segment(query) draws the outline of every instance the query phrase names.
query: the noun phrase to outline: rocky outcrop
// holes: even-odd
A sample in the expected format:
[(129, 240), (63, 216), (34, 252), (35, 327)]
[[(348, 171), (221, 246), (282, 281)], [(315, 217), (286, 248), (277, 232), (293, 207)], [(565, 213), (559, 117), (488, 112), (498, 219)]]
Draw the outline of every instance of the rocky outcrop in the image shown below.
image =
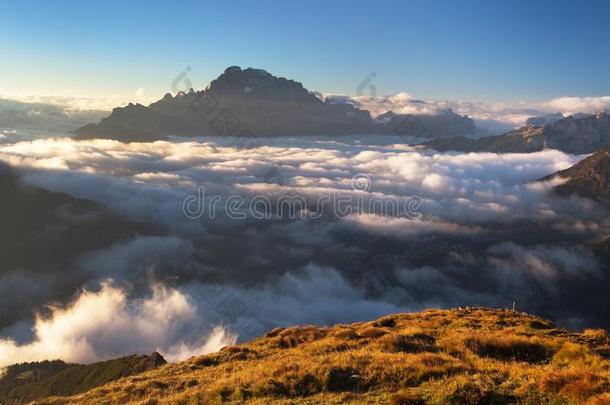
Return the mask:
[(565, 170), (560, 171), (546, 178), (546, 180), (557, 177), (564, 178), (568, 180), (554, 189), (559, 195), (567, 195), (576, 194), (585, 197), (601, 200), (607, 200), (610, 196), (610, 147), (592, 155), (573, 166)]

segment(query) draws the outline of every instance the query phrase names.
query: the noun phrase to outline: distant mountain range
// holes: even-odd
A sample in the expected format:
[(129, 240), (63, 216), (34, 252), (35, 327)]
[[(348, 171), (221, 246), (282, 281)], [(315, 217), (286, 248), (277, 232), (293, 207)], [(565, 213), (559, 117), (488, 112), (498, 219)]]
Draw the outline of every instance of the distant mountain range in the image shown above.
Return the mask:
[(457, 114), (450, 109), (447, 109), (431, 115), (396, 114), (390, 111), (380, 115), (375, 120), (377, 124), (372, 132), (376, 134), (415, 136), (425, 138), (441, 138), (459, 136), (472, 137), (478, 132), (473, 120), (465, 116), (461, 116)]
[(513, 153), (534, 152), (549, 148), (556, 149), (573, 154), (588, 154), (604, 148), (610, 146), (610, 115), (606, 113), (599, 113), (592, 115), (579, 114), (560, 119), (543, 126), (527, 126), (508, 132), (504, 134), (473, 139), (460, 136), (442, 139), (436, 139), (426, 144), (426, 147), (440, 151), (477, 152)]
[(125, 142), (158, 140), (173, 136), (236, 136), (253, 139), (276, 136), (323, 135), (386, 135), (409, 136), (433, 139), (424, 146), (441, 151), (515, 153), (535, 152), (548, 148), (558, 149), (568, 153), (579, 154), (591, 153), (610, 145), (610, 117), (606, 112), (593, 115), (579, 114), (565, 117), (560, 112), (528, 119), (526, 126), (500, 135), (480, 137), (481, 131), (469, 117), (457, 114), (449, 108), (430, 115), (397, 114), (389, 110), (374, 119), (369, 112), (339, 98), (324, 99), (303, 87), (301, 83), (271, 74), (264, 70), (231, 66), (201, 91), (179, 92), (175, 95), (168, 93), (161, 99), (149, 105), (133, 104), (113, 109), (112, 113), (97, 124), (88, 124), (76, 130), (76, 139), (113, 139)]
[(298, 82), (273, 75), (263, 70), (233, 66), (228, 68), (204, 90), (180, 92), (174, 96), (168, 92), (162, 99), (147, 106), (135, 104), (113, 109), (112, 113), (97, 124), (89, 124), (76, 130), (78, 139), (107, 138), (125, 141), (146, 141), (162, 139), (170, 135), (185, 136), (199, 136), (203, 135), (257, 137), (309, 135), (343, 135), (390, 134), (425, 137), (470, 136), (475, 135), (475, 124), (470, 118), (456, 114), (449, 109), (437, 115), (411, 115), (388, 113), (374, 120), (369, 113), (350, 104), (322, 99)]

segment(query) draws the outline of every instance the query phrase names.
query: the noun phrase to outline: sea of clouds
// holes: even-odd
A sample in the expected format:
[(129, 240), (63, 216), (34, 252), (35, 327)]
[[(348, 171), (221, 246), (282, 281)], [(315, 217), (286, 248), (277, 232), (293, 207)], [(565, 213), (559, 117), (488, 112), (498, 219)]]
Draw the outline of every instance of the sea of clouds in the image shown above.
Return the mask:
[[(23, 138), (17, 131), (0, 145), (0, 159), (14, 167), (24, 184), (99, 202), (125, 218), (160, 225), (162, 235), (140, 235), (99, 250), (82, 252), (62, 274), (33, 274), (21, 269), (5, 269), (0, 275), (0, 305), (8, 311), (27, 308), (30, 316), (0, 328), (0, 365), (51, 358), (85, 362), (156, 350), (173, 361), (216, 350), (225, 345), (256, 336), (275, 326), (344, 323), (369, 319), (393, 312), (469, 305), (513, 307), (550, 317), (566, 326), (610, 325), (605, 296), (609, 284), (606, 265), (592, 252), (591, 245), (608, 235), (610, 221), (606, 209), (587, 199), (554, 197), (552, 187), (563, 180), (537, 181), (584, 158), (550, 150), (528, 154), (442, 153), (404, 145), (399, 137), (319, 137), (262, 139), (258, 147), (247, 147), (242, 139), (201, 138), (125, 144), (109, 140), (75, 141), (67, 137)], [(264, 195), (273, 204), (283, 197), (302, 197), (309, 203), (336, 193), (353, 201), (417, 201), (410, 209), (391, 216), (374, 205), (356, 206), (348, 213), (303, 218), (287, 215), (264, 217), (230, 215), (229, 211), (248, 214), (250, 205), (226, 205), (232, 196), (247, 202)], [(185, 211), (185, 201), (192, 199), (205, 208), (197, 216)], [(206, 214), (209, 201), (216, 201), (214, 218)], [(57, 297), (49, 292), (70, 291)], [(206, 190), (200, 202), (199, 190)]]

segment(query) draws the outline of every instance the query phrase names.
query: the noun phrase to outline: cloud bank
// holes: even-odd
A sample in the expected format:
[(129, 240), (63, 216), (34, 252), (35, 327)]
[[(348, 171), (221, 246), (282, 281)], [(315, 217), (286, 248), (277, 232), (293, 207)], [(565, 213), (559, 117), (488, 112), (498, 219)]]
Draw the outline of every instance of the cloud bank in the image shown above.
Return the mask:
[(73, 130), (90, 122), (98, 121), (107, 114), (103, 111), (92, 109), (75, 109), (63, 103), (56, 104), (48, 101), (35, 101), (26, 102), (0, 98), (0, 143), (5, 143), (45, 136), (52, 134), (64, 134), (72, 132)]
[[(62, 274), (45, 274), (48, 289), (67, 292), (49, 299), (48, 294), (31, 294), (33, 278), (21, 269), (4, 269), (0, 279), (6, 287), (2, 296), (8, 306), (17, 301), (34, 313), (50, 302), (58, 302), (49, 313), (0, 327), (5, 358), (27, 360), (61, 356), (76, 361), (89, 361), (134, 352), (159, 350), (173, 360), (216, 348), (234, 338), (249, 339), (274, 326), (308, 323), (322, 324), (370, 319), (390, 312), (465, 305), (513, 306), (543, 315), (573, 326), (610, 324), (610, 313), (603, 301), (609, 284), (607, 265), (590, 247), (610, 233), (610, 220), (605, 207), (578, 197), (558, 198), (550, 192), (555, 183), (535, 181), (584, 158), (550, 150), (530, 154), (440, 153), (403, 145), (391, 137), (310, 137), (263, 139), (258, 147), (241, 147), (239, 139), (202, 138), (127, 144), (106, 140), (74, 141), (68, 138), (50, 138), (0, 144), (0, 158), (14, 166), (24, 183), (103, 203), (117, 213), (136, 220), (152, 222), (164, 228), (164, 235), (141, 235), (98, 250), (82, 252)], [(231, 196), (250, 201), (258, 195), (275, 202), (282, 196), (303, 196), (308, 202), (337, 193), (358, 202), (418, 199), (415, 215), (387, 216), (378, 210), (354, 211), (342, 217), (323, 215), (313, 221), (286, 217), (235, 219), (226, 214), (226, 202)], [(204, 207), (217, 197), (215, 217), (188, 217), (183, 210), (183, 199), (196, 194), (199, 187), (205, 188)], [(103, 304), (110, 310), (94, 315), (94, 309)]]
[(539, 101), (493, 102), (475, 102), (464, 100), (421, 100), (405, 92), (394, 95), (386, 96), (359, 96), (355, 97), (326, 95), (328, 99), (340, 102), (349, 102), (361, 108), (371, 111), (374, 117), (389, 111), (402, 114), (431, 115), (442, 114), (450, 109), (460, 115), (466, 115), (473, 119), (477, 126), (492, 133), (500, 133), (525, 125), (528, 118), (547, 115), (559, 112), (567, 116), (579, 113), (594, 113), (606, 111), (610, 111), (610, 96), (590, 97), (583, 97), (569, 96)]
[(191, 336), (181, 333), (193, 329), (184, 327), (198, 320), (196, 309), (186, 295), (160, 285), (153, 285), (152, 297), (144, 299), (128, 300), (126, 291), (113, 285), (111, 281), (104, 281), (97, 292), (83, 290), (75, 301), (64, 307), (50, 307), (50, 316), (37, 315), (33, 328), (35, 338), (30, 342), (21, 344), (9, 339), (0, 339), (0, 367), (25, 361), (37, 361), (52, 358), (59, 358), (69, 362), (90, 362), (140, 352), (142, 348), (155, 348), (171, 361), (183, 360), (195, 354), (210, 353), (235, 342), (236, 338), (221, 327), (216, 327), (206, 336)]

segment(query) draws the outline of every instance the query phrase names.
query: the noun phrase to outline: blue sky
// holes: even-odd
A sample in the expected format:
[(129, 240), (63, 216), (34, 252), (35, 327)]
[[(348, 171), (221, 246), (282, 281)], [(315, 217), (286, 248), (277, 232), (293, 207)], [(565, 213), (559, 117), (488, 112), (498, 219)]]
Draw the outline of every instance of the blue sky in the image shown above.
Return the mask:
[(144, 90), (147, 95), (161, 95), (170, 90), (172, 79), (188, 66), (192, 68), (188, 77), (196, 88), (202, 87), (229, 65), (252, 66), (266, 69), (275, 74), (299, 80), (308, 88), (325, 92), (355, 94), (359, 84), (371, 71), (376, 73), (375, 84), (380, 95), (405, 91), (422, 98), (494, 101), (539, 100), (562, 96), (597, 96), (610, 94), (610, 1), (571, 2), (563, 1), (363, 1), (217, 1), (135, 2), (35, 1), (0, 2), (0, 94), (17, 92), (46, 95), (69, 94), (104, 97)]

